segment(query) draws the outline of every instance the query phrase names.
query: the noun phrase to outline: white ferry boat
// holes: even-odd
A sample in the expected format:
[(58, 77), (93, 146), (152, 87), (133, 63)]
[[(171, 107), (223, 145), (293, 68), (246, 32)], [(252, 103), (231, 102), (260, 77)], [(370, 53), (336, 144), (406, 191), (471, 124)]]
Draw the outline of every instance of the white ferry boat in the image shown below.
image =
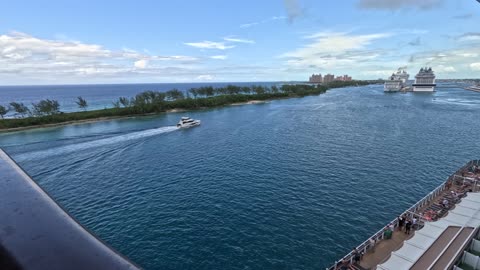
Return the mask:
[(182, 117), (178, 123), (177, 126), (177, 128), (188, 128), (200, 125), (201, 123), (201, 121), (199, 120), (195, 120), (188, 117)]
[(424, 67), (426, 68), (421, 68), (419, 72), (415, 77), (415, 82), (413, 85), (413, 92), (434, 92), (435, 90), (436, 83), (435, 82), (435, 75), (431, 67), (430, 68)]
[(409, 75), (404, 68), (399, 68), (397, 71), (390, 76), (389, 80), (385, 81), (384, 88), (384, 92), (397, 92), (403, 90), (406, 86), (407, 80), (408, 82)]

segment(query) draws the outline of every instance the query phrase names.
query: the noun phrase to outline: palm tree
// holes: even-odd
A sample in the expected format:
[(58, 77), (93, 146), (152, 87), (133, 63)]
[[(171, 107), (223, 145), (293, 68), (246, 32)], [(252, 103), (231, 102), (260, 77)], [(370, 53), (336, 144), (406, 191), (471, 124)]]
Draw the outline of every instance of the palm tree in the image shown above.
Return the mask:
[(58, 101), (56, 100), (45, 99), (37, 103), (32, 103), (33, 107), (33, 113), (38, 116), (45, 115), (51, 115), (56, 114), (60, 112), (60, 105)]
[(4, 119), (4, 115), (6, 115), (8, 113), (9, 109), (7, 107), (0, 105), (0, 116), (3, 120)]
[(119, 101), (119, 102), (122, 106), (127, 107), (130, 105), (130, 100), (128, 98), (124, 97), (120, 97), (118, 101)]
[(80, 96), (78, 98), (77, 96), (77, 101), (74, 102), (80, 107), (78, 108), (80, 108), (84, 110), (85, 111), (88, 105), (86, 100)]
[(23, 117), (30, 112), (29, 108), (22, 103), (15, 102), (11, 102), (10, 105), (12, 108), (16, 113), (16, 114), (20, 114)]

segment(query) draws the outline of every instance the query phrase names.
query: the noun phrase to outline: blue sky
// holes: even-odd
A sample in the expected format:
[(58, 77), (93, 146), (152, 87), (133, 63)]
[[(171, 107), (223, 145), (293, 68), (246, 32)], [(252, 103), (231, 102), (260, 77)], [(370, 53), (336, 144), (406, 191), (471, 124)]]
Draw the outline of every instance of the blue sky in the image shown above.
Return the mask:
[(0, 84), (123, 83), (156, 82), (239, 81), (269, 81), (306, 80), (311, 73), (349, 74), (358, 79), (384, 78), (398, 67), (407, 66), (410, 73), (416, 73), (421, 66), (431, 65), (439, 78), (478, 78), (480, 74), (480, 4), (475, 0), (355, 0), (329, 1), (301, 0), (235, 1), (214, 0), (210, 1), (86, 1), (30, 1), (18, 0), (2, 6), (0, 21)]

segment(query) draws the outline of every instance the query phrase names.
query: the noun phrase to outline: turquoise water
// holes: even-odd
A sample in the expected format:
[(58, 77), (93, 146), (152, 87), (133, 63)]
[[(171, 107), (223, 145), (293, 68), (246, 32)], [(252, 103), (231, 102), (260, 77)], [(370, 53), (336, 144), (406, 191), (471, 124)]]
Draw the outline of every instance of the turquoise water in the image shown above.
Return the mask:
[(106, 242), (146, 269), (323, 269), (348, 252), (442, 182), (459, 167), (471, 159), (479, 158), (480, 140), (480, 94), (458, 89), (440, 89), (434, 94), (383, 94), (382, 85), (331, 90), (325, 95), (273, 101), (266, 104), (235, 106), (187, 113), (190, 117), (202, 120), (202, 126), (187, 130), (178, 130), (173, 127), (183, 114), (172, 114), (78, 125), (0, 135), (0, 144), (55, 198), (74, 216)]

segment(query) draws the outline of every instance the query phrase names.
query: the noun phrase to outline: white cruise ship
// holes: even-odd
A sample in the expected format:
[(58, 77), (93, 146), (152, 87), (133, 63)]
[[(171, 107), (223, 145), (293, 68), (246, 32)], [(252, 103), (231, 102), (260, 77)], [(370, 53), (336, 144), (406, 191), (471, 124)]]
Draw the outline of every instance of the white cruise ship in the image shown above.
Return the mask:
[(413, 85), (413, 92), (434, 92), (435, 90), (436, 83), (435, 82), (435, 75), (431, 67), (430, 68), (424, 67), (426, 68), (421, 68), (419, 72), (415, 77), (415, 82)]
[(385, 81), (384, 88), (384, 92), (396, 92), (400, 91), (406, 87), (406, 82), (408, 81), (409, 75), (404, 68), (399, 68), (397, 71), (390, 76), (389, 80)]

